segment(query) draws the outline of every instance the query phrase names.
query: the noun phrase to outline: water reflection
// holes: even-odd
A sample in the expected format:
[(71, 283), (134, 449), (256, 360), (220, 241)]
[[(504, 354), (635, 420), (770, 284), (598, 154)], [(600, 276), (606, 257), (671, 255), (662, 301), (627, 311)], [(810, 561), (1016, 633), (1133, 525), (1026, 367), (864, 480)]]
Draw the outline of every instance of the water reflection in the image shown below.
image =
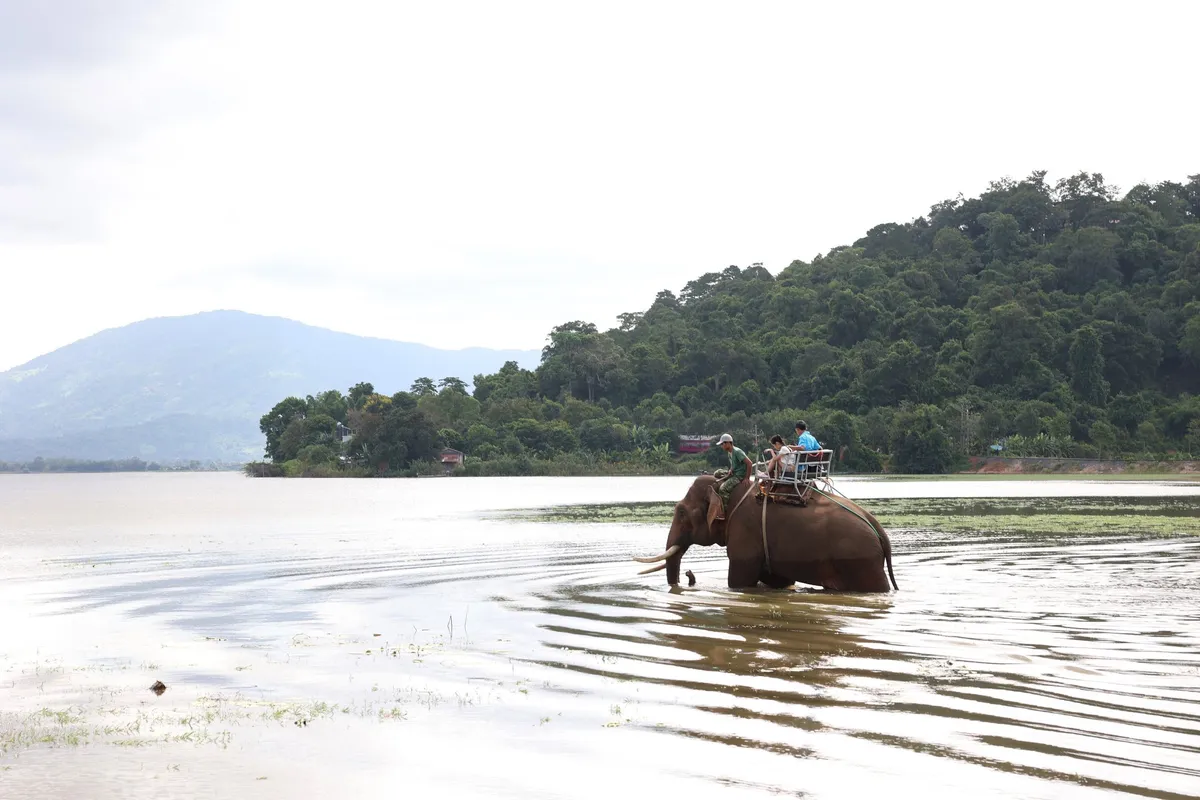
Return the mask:
[(944, 536), (929, 531), (900, 537), (907, 551), (920, 554), (903, 560), (914, 591), (879, 597), (770, 592), (734, 593), (710, 589), (649, 591), (636, 585), (560, 586), (512, 607), (538, 619), (540, 653), (527, 660), (548, 670), (638, 687), (645, 730), (794, 757), (843, 759), (846, 736), (904, 753), (1059, 783), (1162, 798), (1191, 796), (1200, 782), (1200, 569), (1200, 541), (1154, 537)]
[[(865, 596), (724, 589), (725, 558), (719, 549), (689, 551), (698, 586), (669, 589), (653, 576), (635, 578), (628, 557), (662, 542), (662, 526), (498, 520), (486, 514), (438, 513), (442, 481), (369, 485), (310, 482), (267, 522), (239, 523), (254, 483), (238, 484), (227, 504), (204, 489), (192, 497), (172, 483), (178, 520), (152, 530), (100, 513), (89, 528), (78, 518), (47, 547), (32, 548), (28, 507), (0, 527), (8, 559), (0, 562), (0, 601), (10, 610), (0, 651), (0, 750), (1, 796), (151, 797), (162, 793), (143, 773), (147, 762), (165, 786), (173, 763), (199, 782), (171, 782), (173, 795), (305, 797), (390, 786), (482, 796), (611, 797), (614, 792), (719, 791), (725, 796), (856, 797), (887, 789), (930, 797), (1196, 796), (1200, 778), (1200, 538), (1100, 530), (1028, 532), (920, 529), (893, 530), (899, 593)], [(214, 714), (202, 742), (146, 740), (128, 748), (95, 731), (133, 714), (154, 714), (155, 736), (185, 733), (198, 708)], [(413, 514), (400, 525), (395, 509), (370, 493), (402, 491)], [(37, 714), (72, 711), (37, 729), (46, 742), (17, 736)], [(1157, 516), (1195, 516), (1195, 501), (1171, 499)], [(482, 506), (503, 492), (486, 482), (469, 503)], [(299, 718), (289, 703), (338, 709)], [(985, 521), (997, 503), (980, 500), (972, 512)], [(145, 689), (157, 678), (171, 688), (159, 699)], [(602, 501), (604, 492), (588, 484), (578, 495)], [(88, 744), (66, 744), (82, 730)]]

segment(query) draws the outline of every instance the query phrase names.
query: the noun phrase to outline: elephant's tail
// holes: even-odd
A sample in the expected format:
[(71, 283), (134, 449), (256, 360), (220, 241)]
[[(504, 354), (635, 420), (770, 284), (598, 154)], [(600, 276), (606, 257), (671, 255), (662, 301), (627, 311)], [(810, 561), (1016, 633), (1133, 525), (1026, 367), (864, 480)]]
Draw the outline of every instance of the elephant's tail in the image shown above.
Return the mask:
[(892, 551), (889, 537), (878, 522), (873, 515), (865, 514), (870, 524), (877, 534), (882, 547), (884, 562), (886, 566), (889, 577), (894, 590), (898, 591), (899, 588), (895, 579), (892, 564)]
[(883, 548), (884, 558), (891, 583), (894, 589), (898, 591), (898, 586), (895, 579), (892, 564), (892, 554), (891, 550), (890, 539), (880, 531)]
[(892, 556), (890, 540), (886, 533), (876, 519), (848, 498), (845, 499), (850, 505), (814, 487), (814, 491), (850, 512), (864, 521), (874, 530), (880, 541), (887, 570), (893, 588), (898, 591), (898, 586), (895, 580), (892, 565)]

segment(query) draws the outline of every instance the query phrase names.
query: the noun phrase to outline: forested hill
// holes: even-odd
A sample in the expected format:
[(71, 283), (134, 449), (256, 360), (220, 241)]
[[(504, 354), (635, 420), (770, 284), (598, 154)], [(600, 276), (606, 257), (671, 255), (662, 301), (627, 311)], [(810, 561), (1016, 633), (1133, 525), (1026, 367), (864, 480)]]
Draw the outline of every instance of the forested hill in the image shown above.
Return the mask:
[(940, 471), (999, 442), (1012, 454), (1037, 455), (1200, 454), (1200, 330), (1200, 174), (1182, 183), (1140, 184), (1121, 196), (1097, 174), (1080, 174), (1049, 185), (1040, 171), (1021, 181), (997, 180), (978, 198), (946, 200), (913, 222), (878, 224), (857, 241), (807, 262), (796, 261), (775, 276), (759, 265), (705, 274), (674, 293), (663, 290), (645, 311), (621, 314), (619, 328), (601, 332), (592, 323), (570, 322), (553, 329), (536, 372), (508, 366), (498, 374), (474, 376), (474, 404), (461, 420), (432, 412), (443, 442), (479, 451), (485, 461), (503, 450), (551, 456), (556, 448), (535, 436), (533, 423), (572, 428), (560, 446), (612, 452), (637, 447), (638, 431), (746, 435), (755, 429), (787, 434), (797, 413), (806, 416), (825, 445), (848, 446), (851, 466), (877, 469), (881, 457), (899, 471)]
[(759, 266), (702, 275), (676, 295), (662, 291), (647, 311), (622, 315), (620, 328), (601, 334), (575, 322), (556, 329), (538, 372), (540, 393), (553, 399), (567, 388), (575, 397), (607, 399), (616, 407), (648, 402), (668, 410), (673, 421), (699, 413), (758, 412), (784, 408), (844, 411), (861, 418), (874, 445), (888, 449), (894, 410), (919, 406), (959, 438), (963, 408), (979, 415), (973, 437), (980, 446), (1014, 433), (1135, 449), (1161, 450), (1165, 440), (1184, 448), (1190, 422), (1200, 416), (1200, 402), (1187, 394), (1200, 387), (1200, 179), (1135, 187), (1122, 198), (1097, 175), (1080, 174), (1051, 185), (1037, 172), (1021, 182), (998, 181), (978, 198), (946, 200), (912, 223), (878, 225), (849, 247), (840, 247), (808, 263), (796, 261), (775, 277)]

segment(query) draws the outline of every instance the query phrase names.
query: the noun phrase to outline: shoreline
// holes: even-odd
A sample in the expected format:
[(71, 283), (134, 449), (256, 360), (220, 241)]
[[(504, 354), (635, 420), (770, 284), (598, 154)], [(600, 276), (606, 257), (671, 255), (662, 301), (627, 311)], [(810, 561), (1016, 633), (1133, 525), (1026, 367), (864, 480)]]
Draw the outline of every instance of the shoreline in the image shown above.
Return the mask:
[(971, 457), (971, 468), (954, 474), (1002, 477), (1006, 475), (1023, 476), (1077, 476), (1081, 477), (1102, 476), (1108, 477), (1177, 475), (1200, 478), (1200, 460), (1163, 461), (1132, 459), (1116, 459), (1110, 460), (1038, 457), (1016, 458), (992, 457)]
[[(832, 478), (895, 480), (994, 480), (1039, 478), (1052, 479), (1079, 479), (1136, 480), (1173, 478), (1187, 480), (1200, 480), (1200, 461), (1102, 460), (1092, 459), (971, 457), (969, 469), (940, 473), (909, 473), (834, 471)], [(359, 470), (333, 471), (322, 469), (300, 474), (285, 474), (282, 465), (258, 462), (245, 465), (242, 472), (249, 477), (326, 478), (351, 478), (516, 477), (690, 477), (712, 472), (693, 464), (673, 463), (654, 467), (624, 463), (607, 465), (591, 470), (554, 471), (547, 463), (533, 461), (529, 472), (493, 472), (457, 469), (451, 472), (420, 470), (398, 474), (372, 475)]]
[[(972, 457), (968, 468), (951, 472), (922, 474), (914, 473), (833, 471), (833, 479), (844, 478), (907, 481), (1056, 479), (1061, 480), (1156, 480), (1167, 479), (1200, 481), (1200, 460), (1161, 461), (1128, 459), (1104, 461), (1095, 459)], [(712, 471), (703, 465), (672, 462), (665, 465), (636, 465), (625, 463), (602, 465), (595, 469), (560, 471), (547, 463), (532, 461), (527, 472), (456, 470), (448, 473), (440, 469), (421, 469), (376, 476), (356, 469), (336, 470), (321, 468), (296, 474), (286, 474), (282, 466), (264, 462), (250, 462), (239, 467), (226, 466), (221, 469), (85, 469), (33, 471), (0, 470), (0, 475), (169, 474), (208, 472), (239, 472), (248, 477), (271, 478), (362, 478), (375, 479), (463, 477), (694, 477)]]

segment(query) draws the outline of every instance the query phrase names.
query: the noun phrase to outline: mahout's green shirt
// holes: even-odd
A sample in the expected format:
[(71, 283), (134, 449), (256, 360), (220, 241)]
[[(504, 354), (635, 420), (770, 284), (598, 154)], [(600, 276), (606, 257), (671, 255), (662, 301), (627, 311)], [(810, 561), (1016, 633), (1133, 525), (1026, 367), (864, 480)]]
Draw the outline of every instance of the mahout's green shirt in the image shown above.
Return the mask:
[(733, 476), (743, 480), (747, 477), (748, 471), (745, 461), (747, 457), (745, 453), (735, 445), (729, 453), (731, 462), (730, 469)]

